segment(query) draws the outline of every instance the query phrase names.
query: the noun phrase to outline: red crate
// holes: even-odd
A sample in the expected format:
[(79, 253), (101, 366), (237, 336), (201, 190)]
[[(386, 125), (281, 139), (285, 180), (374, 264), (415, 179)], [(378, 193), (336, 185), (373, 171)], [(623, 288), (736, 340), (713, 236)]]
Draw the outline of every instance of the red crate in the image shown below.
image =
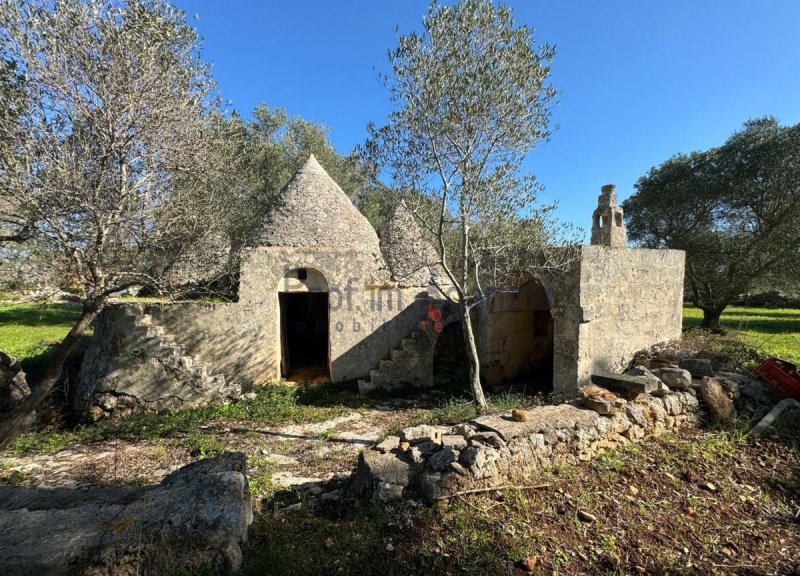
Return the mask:
[(761, 380), (771, 385), (783, 395), (790, 398), (800, 399), (800, 376), (795, 365), (789, 362), (775, 358), (768, 358), (755, 370), (754, 375)]

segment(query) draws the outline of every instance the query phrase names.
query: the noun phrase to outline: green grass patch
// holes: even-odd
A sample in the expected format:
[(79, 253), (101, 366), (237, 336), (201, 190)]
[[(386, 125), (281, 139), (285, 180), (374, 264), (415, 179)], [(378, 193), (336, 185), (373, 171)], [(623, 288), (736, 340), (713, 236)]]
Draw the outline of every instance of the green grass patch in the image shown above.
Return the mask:
[(342, 404), (320, 405), (303, 404), (300, 400), (304, 394), (303, 390), (278, 384), (272, 384), (255, 390), (256, 398), (223, 405), (214, 405), (194, 409), (154, 414), (141, 414), (122, 421), (82, 425), (73, 430), (58, 432), (32, 432), (21, 435), (10, 445), (10, 451), (20, 454), (52, 452), (74, 444), (120, 438), (132, 440), (151, 441), (180, 435), (186, 437), (187, 446), (202, 456), (207, 456), (222, 451), (223, 447), (216, 444), (212, 438), (201, 430), (201, 426), (215, 419), (247, 420), (271, 426), (287, 423), (319, 422), (341, 415), (349, 410)]
[[(800, 309), (778, 309), (735, 307), (728, 307), (721, 316), (720, 323), (722, 329), (736, 334), (742, 343), (757, 350), (765, 356), (773, 356), (787, 360), (796, 364), (800, 363)], [(700, 325), (703, 315), (701, 310), (693, 306), (684, 306), (683, 329), (693, 328)]]
[(53, 347), (61, 341), (82, 314), (80, 305), (64, 303), (50, 304), (26, 303), (0, 303), (0, 350), (18, 359), (31, 382), (35, 382), (44, 371), (51, 356)]

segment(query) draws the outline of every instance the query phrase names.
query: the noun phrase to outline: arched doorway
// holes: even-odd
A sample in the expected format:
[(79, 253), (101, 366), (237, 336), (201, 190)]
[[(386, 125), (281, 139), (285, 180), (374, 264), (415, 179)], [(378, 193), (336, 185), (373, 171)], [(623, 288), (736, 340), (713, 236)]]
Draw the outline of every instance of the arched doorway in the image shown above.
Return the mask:
[(515, 292), (497, 293), (493, 299), (488, 320), (490, 329), (489, 356), (489, 380), (492, 385), (510, 384), (530, 392), (551, 392), (553, 388), (554, 324), (548, 295), (542, 284), (535, 280), (530, 280)]
[(278, 286), (280, 349), (280, 362), (281, 376), (291, 381), (302, 382), (315, 382), (329, 379), (329, 299), (328, 284), (325, 278), (319, 271), (308, 268), (299, 268), (288, 271)]
[(457, 320), (446, 325), (438, 335), (433, 354), (433, 382), (435, 386), (446, 387), (453, 385), (461, 387), (468, 381), (469, 373), (469, 360), (466, 349), (462, 324)]

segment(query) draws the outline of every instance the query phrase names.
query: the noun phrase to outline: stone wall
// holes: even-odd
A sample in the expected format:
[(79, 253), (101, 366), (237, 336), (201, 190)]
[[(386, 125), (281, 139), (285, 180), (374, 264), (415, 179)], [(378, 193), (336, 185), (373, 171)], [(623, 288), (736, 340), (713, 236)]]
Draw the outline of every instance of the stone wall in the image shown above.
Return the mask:
[[(250, 322), (257, 322), (265, 329), (266, 345), (262, 352), (267, 359), (268, 371), (263, 375), (269, 378), (279, 377), (280, 345), (278, 297), (279, 287), (288, 271), (303, 268), (318, 271), (327, 282), (329, 294), (330, 377), (335, 381), (363, 377), (381, 361), (389, 357), (390, 352), (424, 320), (428, 294), (425, 288), (406, 288), (370, 285), (368, 275), (371, 263), (369, 254), (329, 249), (272, 247), (251, 249), (242, 268), (239, 305), (249, 306), (254, 317)], [(288, 282), (280, 290), (292, 290), (293, 282)]]
[(354, 487), (357, 493), (376, 502), (383, 502), (411, 494), (430, 502), (461, 490), (499, 485), (527, 478), (544, 468), (589, 460), (599, 453), (653, 435), (676, 430), (692, 419), (698, 402), (693, 390), (669, 391), (659, 390), (660, 397), (644, 394), (629, 402), (603, 389), (604, 400), (591, 404), (595, 409), (582, 408), (572, 404), (540, 407), (524, 412), (524, 421), (516, 421), (509, 413), (484, 417), (452, 427), (422, 426), (408, 428), (360, 454), (354, 477)]
[(579, 326), (576, 374), (578, 386), (589, 384), (591, 373), (599, 371), (617, 371), (626, 366), (637, 351), (658, 343), (680, 338), (682, 326), (684, 263), (685, 252), (672, 250), (625, 249), (601, 246), (584, 246), (581, 253), (579, 290), (581, 321)]

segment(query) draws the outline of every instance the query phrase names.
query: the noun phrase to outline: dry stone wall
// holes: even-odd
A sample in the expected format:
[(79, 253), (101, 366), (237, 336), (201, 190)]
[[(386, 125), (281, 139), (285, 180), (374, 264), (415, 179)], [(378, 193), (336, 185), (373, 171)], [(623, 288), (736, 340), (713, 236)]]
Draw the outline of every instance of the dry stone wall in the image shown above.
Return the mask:
[(605, 404), (591, 404), (594, 409), (571, 404), (539, 407), (525, 412), (524, 421), (515, 421), (511, 413), (482, 417), (453, 427), (421, 426), (404, 429), (399, 436), (392, 436), (360, 454), (354, 477), (354, 486), (357, 493), (377, 503), (399, 498), (407, 494), (418, 496), (429, 502), (464, 489), (493, 486), (524, 479), (542, 469), (589, 460), (600, 453), (651, 435), (657, 436), (669, 431), (675, 431), (693, 419), (698, 402), (694, 390), (659, 391), (660, 396), (641, 394), (630, 402), (606, 391), (612, 398)]

